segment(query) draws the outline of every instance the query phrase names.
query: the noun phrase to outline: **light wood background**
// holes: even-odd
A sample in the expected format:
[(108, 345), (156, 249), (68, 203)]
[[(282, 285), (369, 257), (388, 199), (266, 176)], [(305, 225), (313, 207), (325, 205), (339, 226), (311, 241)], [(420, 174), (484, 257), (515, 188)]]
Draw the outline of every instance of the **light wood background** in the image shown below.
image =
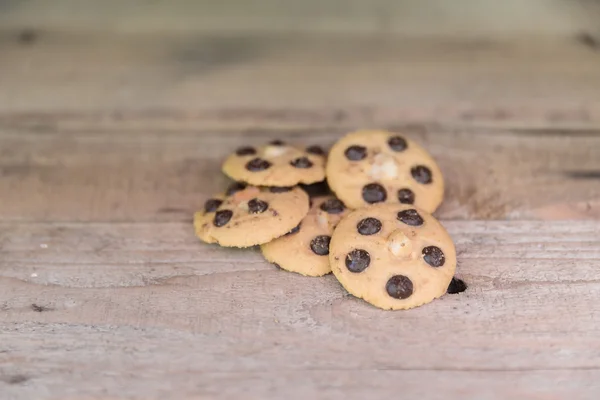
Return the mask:
[[(183, 1), (1, 0), (0, 5), (0, 399), (362, 399), (366, 398), (473, 399), (598, 399), (600, 391), (600, 3), (596, 1), (373, 1), (311, 0)], [(408, 312), (383, 312), (347, 295), (331, 276), (314, 280), (274, 269), (254, 250), (231, 250), (200, 244), (191, 230), (191, 215), (211, 194), (228, 184), (218, 171), (223, 157), (241, 143), (260, 143), (277, 137), (296, 143), (329, 145), (345, 132), (360, 127), (382, 127), (400, 130), (428, 148), (440, 163), (449, 185), (445, 202), (437, 213), (458, 245), (459, 273), (470, 289)]]

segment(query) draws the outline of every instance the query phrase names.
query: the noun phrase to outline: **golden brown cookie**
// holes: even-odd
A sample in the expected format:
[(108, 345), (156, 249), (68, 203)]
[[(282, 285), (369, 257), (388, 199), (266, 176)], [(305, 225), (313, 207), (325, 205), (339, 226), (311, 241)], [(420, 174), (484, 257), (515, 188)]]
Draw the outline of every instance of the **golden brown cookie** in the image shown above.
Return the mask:
[(397, 134), (378, 130), (364, 130), (351, 133), (339, 140), (331, 149), (326, 167), (327, 179), (332, 191), (349, 207), (354, 209), (367, 205), (381, 202), (392, 203), (412, 204), (428, 212), (433, 212), (442, 202), (444, 190), (444, 181), (439, 167), (430, 155), (420, 146), (411, 140)]
[(253, 148), (248, 146), (240, 147), (225, 160), (222, 169), (225, 174), (237, 181), (243, 181), (253, 185), (270, 186), (294, 186), (300, 183), (307, 184), (323, 181), (325, 177), (324, 167), (325, 163), (325, 152), (319, 146), (310, 146), (304, 150), (298, 148), (279, 141), (273, 141), (269, 145)]
[(321, 276), (331, 272), (328, 255), (330, 238), (335, 227), (342, 217), (347, 214), (348, 210), (341, 201), (332, 196), (312, 198), (312, 206), (309, 212), (299, 225), (285, 235), (261, 246), (262, 253), (267, 260), (283, 269), (309, 276)]
[(209, 199), (205, 203), (204, 210), (197, 212), (194, 216), (194, 224), (196, 235), (203, 241), (209, 243), (217, 243), (222, 246), (233, 247), (247, 247), (265, 243), (283, 235), (299, 224), (303, 217), (307, 214), (309, 207), (308, 195), (301, 188), (260, 188), (240, 183), (233, 183), (224, 195)]
[(333, 234), (330, 245), (330, 262), (333, 273), (348, 292), (378, 307), (385, 309), (408, 309), (425, 304), (445, 294), (456, 270), (456, 256), (455, 247), (449, 235), (440, 223), (429, 214), (410, 205), (396, 204), (378, 204), (355, 210), (341, 220)]

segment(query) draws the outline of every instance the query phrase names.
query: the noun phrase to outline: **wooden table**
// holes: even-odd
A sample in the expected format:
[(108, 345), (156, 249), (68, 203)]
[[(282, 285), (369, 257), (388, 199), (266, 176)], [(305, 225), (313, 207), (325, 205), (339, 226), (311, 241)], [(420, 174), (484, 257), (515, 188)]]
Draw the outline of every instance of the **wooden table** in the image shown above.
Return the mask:
[[(273, 1), (253, 1), (269, 13), (245, 15), (215, 2), (147, 2), (90, 1), (22, 2), (0, 1), (0, 230), (0, 399), (317, 399), (413, 398), (426, 399), (598, 399), (600, 392), (600, 38), (590, 27), (600, 14), (595, 2), (538, 4), (536, 34), (500, 8), (497, 14), (516, 34), (498, 31), (503, 25), (491, 17), (488, 24), (450, 24), (416, 13), (408, 2), (373, 1), (372, 8), (351, 1), (358, 10), (336, 17), (340, 1), (309, 1), (291, 10)], [(207, 197), (228, 184), (220, 172), (221, 159), (240, 144), (258, 144), (277, 137), (290, 142), (329, 145), (347, 131), (360, 127), (396, 128), (428, 148), (440, 163), (447, 180), (446, 200), (437, 214), (454, 238), (459, 256), (458, 275), (470, 285), (467, 291), (407, 312), (383, 312), (347, 295), (333, 277), (307, 278), (274, 269), (256, 250), (231, 250), (202, 244), (193, 236), (191, 217)], [(460, 35), (445, 35), (460, 26), (472, 27)], [(412, 20), (426, 19), (429, 34)]]

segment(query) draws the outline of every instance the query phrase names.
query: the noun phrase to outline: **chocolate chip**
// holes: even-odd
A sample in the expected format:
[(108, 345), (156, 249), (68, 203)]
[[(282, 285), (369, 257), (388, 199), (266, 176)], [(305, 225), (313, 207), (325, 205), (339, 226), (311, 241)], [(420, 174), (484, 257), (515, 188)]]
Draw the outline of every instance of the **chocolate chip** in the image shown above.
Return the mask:
[(430, 246), (423, 248), (422, 252), (424, 259), (426, 263), (433, 267), (440, 267), (444, 265), (445, 261), (445, 256), (441, 249), (435, 246)]
[(386, 284), (386, 290), (389, 296), (398, 299), (405, 299), (411, 296), (413, 292), (413, 284), (411, 280), (407, 277), (402, 275), (395, 275), (390, 278)]
[(268, 169), (271, 165), (272, 164), (268, 161), (260, 158), (255, 158), (251, 160), (245, 165), (245, 166), (247, 170), (254, 172), (261, 171)]
[(387, 194), (385, 189), (382, 185), (375, 183), (371, 183), (364, 186), (362, 190), (362, 196), (365, 201), (370, 204), (381, 202), (384, 202), (387, 198)]
[(424, 184), (428, 184), (432, 182), (432, 175), (431, 170), (427, 167), (420, 165), (416, 166), (411, 169), (411, 174), (414, 179), (418, 182)]
[(453, 277), (448, 287), (447, 292), (449, 294), (457, 294), (463, 292), (467, 289), (467, 286), (465, 282), (459, 278)]
[(382, 227), (382, 223), (376, 218), (369, 217), (364, 219), (363, 219), (357, 224), (357, 228), (358, 232), (362, 235), (372, 235), (378, 233)]
[(204, 207), (204, 209), (206, 213), (208, 213), (216, 211), (218, 207), (222, 204), (222, 200), (216, 199), (209, 199), (205, 202)]
[(233, 215), (233, 212), (230, 210), (220, 210), (216, 212), (216, 213), (213, 220), (213, 224), (217, 227), (219, 227), (223, 226), (229, 222)]
[(423, 225), (424, 221), (417, 211), (414, 209), (407, 209), (397, 213), (397, 219), (402, 222), (408, 225), (413, 226), (418, 226)]
[(370, 262), (370, 256), (368, 252), (364, 250), (360, 249), (356, 249), (348, 253), (345, 259), (345, 264), (349, 271), (355, 273), (359, 273), (365, 270), (369, 266)]
[(320, 146), (316, 145), (313, 145), (306, 148), (306, 152), (316, 155), (325, 155), (325, 153), (324, 149)]
[(352, 161), (359, 161), (365, 158), (367, 154), (367, 149), (363, 146), (354, 145), (349, 147), (345, 150), (345, 154), (346, 158)]
[(278, 263), (272, 263), (272, 265), (279, 269), (283, 269), (281, 267)]
[(309, 168), (313, 166), (313, 163), (306, 157), (300, 157), (290, 162), (291, 165), (297, 168)]
[(292, 187), (270, 187), (269, 190), (272, 193), (280, 193), (287, 192), (292, 190)]
[(250, 213), (253, 214), (262, 213), (268, 209), (268, 203), (259, 199), (255, 198), (254, 198), (248, 201), (248, 208)]
[(321, 235), (316, 237), (311, 241), (310, 246), (313, 252), (318, 255), (323, 256), (329, 254), (329, 246), (331, 237), (326, 235)]
[(301, 225), (302, 224), (298, 224), (297, 226), (293, 228), (287, 233), (284, 235), (289, 235), (294, 234), (298, 232), (299, 232)]
[(415, 195), (414, 194), (409, 188), (398, 189), (397, 195), (399, 202), (403, 204), (414, 204), (415, 199)]
[(282, 146), (286, 144), (282, 141), (277, 139), (278, 140), (274, 140), (268, 143), (271, 145), (276, 146)]
[(315, 183), (306, 185), (304, 184), (300, 184), (300, 187), (311, 197), (325, 196), (331, 194), (331, 191), (326, 181), (323, 181)]
[(407, 143), (405, 139), (399, 136), (393, 136), (388, 139), (388, 144), (393, 151), (399, 152), (405, 150), (407, 147)]
[(338, 214), (342, 213), (345, 209), (345, 206), (343, 202), (338, 199), (334, 198), (333, 199), (329, 199), (321, 204), (320, 209), (330, 214)]
[(239, 191), (244, 190), (247, 186), (247, 184), (243, 182), (234, 182), (227, 188), (226, 193), (227, 196), (230, 196)]
[(252, 147), (248, 146), (243, 146), (245, 147), (241, 147), (236, 150), (236, 155), (241, 156), (253, 155), (256, 154), (256, 150)]

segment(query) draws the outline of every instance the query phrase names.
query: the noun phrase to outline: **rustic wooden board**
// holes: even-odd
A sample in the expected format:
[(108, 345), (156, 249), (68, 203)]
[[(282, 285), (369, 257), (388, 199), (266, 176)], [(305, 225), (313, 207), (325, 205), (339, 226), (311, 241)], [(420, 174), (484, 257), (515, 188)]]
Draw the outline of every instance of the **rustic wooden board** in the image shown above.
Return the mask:
[(470, 37), (534, 34), (578, 34), (585, 30), (596, 34), (600, 6), (596, 2), (588, 0), (505, 0), (500, 2), (493, 0), (427, 0), (426, 6), (412, 0), (304, 0), (300, 2), (284, 2), (277, 0), (232, 0), (228, 1), (198, 0), (102, 0), (57, 0), (50, 2), (43, 0), (2, 0), (1, 4), (0, 25), (9, 28), (38, 27), (42, 29), (66, 29), (120, 32), (164, 32), (172, 31), (195, 32), (290, 32), (351, 33), (401, 34), (411, 36), (428, 36), (432, 35)]
[(149, 113), (192, 112), (205, 109), (222, 110), (256, 109), (265, 110), (351, 110), (421, 122), (425, 121), (491, 124), (591, 128), (600, 126), (600, 57), (597, 48), (576, 36), (455, 38), (434, 36), (413, 38), (351, 34), (343, 35), (314, 35), (303, 33), (139, 33), (123, 34), (111, 33), (43, 31), (31, 35), (28, 31), (0, 31), (0, 107), (2, 113), (32, 111), (75, 112), (144, 110)]
[[(290, 122), (283, 114), (271, 119), (256, 112), (254, 123), (246, 123), (243, 115), (212, 116), (214, 127), (223, 121), (221, 128), (202, 127), (202, 116), (174, 121), (168, 118), (132, 115), (105, 121), (98, 118), (40, 117), (0, 118), (0, 138), (2, 159), (0, 163), (1, 220), (30, 221), (188, 221), (208, 197), (223, 190), (228, 183), (219, 170), (222, 160), (243, 142), (247, 144), (260, 144), (277, 137), (293, 143), (329, 145), (347, 131), (361, 125), (353, 121), (320, 121), (318, 113), (301, 113)], [(391, 127), (407, 134), (425, 146), (439, 161), (447, 181), (447, 192), (444, 204), (437, 214), (445, 219), (567, 219), (600, 218), (600, 131), (561, 131), (547, 129), (455, 128), (448, 126), (396, 126), (400, 121), (385, 118), (378, 126)]]
[(379, 398), (401, 392), (427, 399), (452, 398), (504, 399), (507, 394), (517, 398), (562, 398), (576, 390), (582, 397), (592, 399), (599, 389), (600, 349), (598, 325), (600, 285), (600, 224), (594, 221), (531, 222), (449, 221), (445, 223), (456, 242), (459, 258), (458, 274), (469, 283), (470, 289), (408, 312), (384, 312), (346, 294), (332, 276), (311, 279), (275, 269), (254, 250), (230, 250), (199, 243), (186, 223), (28, 223), (0, 223), (0, 302), (0, 325), (2, 331), (0, 388), (12, 398), (162, 398), (169, 392), (171, 397), (206, 398), (266, 398), (359, 398), (367, 394)]
[[(0, 0), (0, 399), (104, 400), (109, 399), (341, 399), (391, 398), (504, 400), (508, 399), (597, 399), (600, 391), (600, 43), (597, 1), (429, 1), (426, 7), (414, 1), (306, 0), (289, 5), (275, 0), (214, 1)], [(329, 145), (349, 129), (381, 127), (399, 130), (427, 147), (439, 161), (449, 184), (445, 202), (437, 213), (457, 243), (460, 275), (470, 289), (408, 312), (382, 312), (346, 294), (332, 276), (315, 279), (279, 271), (264, 261), (257, 249), (235, 250), (203, 245), (192, 235), (191, 214), (213, 193), (229, 183), (218, 171), (222, 157), (242, 143), (257, 144), (277, 137), (293, 143)]]

